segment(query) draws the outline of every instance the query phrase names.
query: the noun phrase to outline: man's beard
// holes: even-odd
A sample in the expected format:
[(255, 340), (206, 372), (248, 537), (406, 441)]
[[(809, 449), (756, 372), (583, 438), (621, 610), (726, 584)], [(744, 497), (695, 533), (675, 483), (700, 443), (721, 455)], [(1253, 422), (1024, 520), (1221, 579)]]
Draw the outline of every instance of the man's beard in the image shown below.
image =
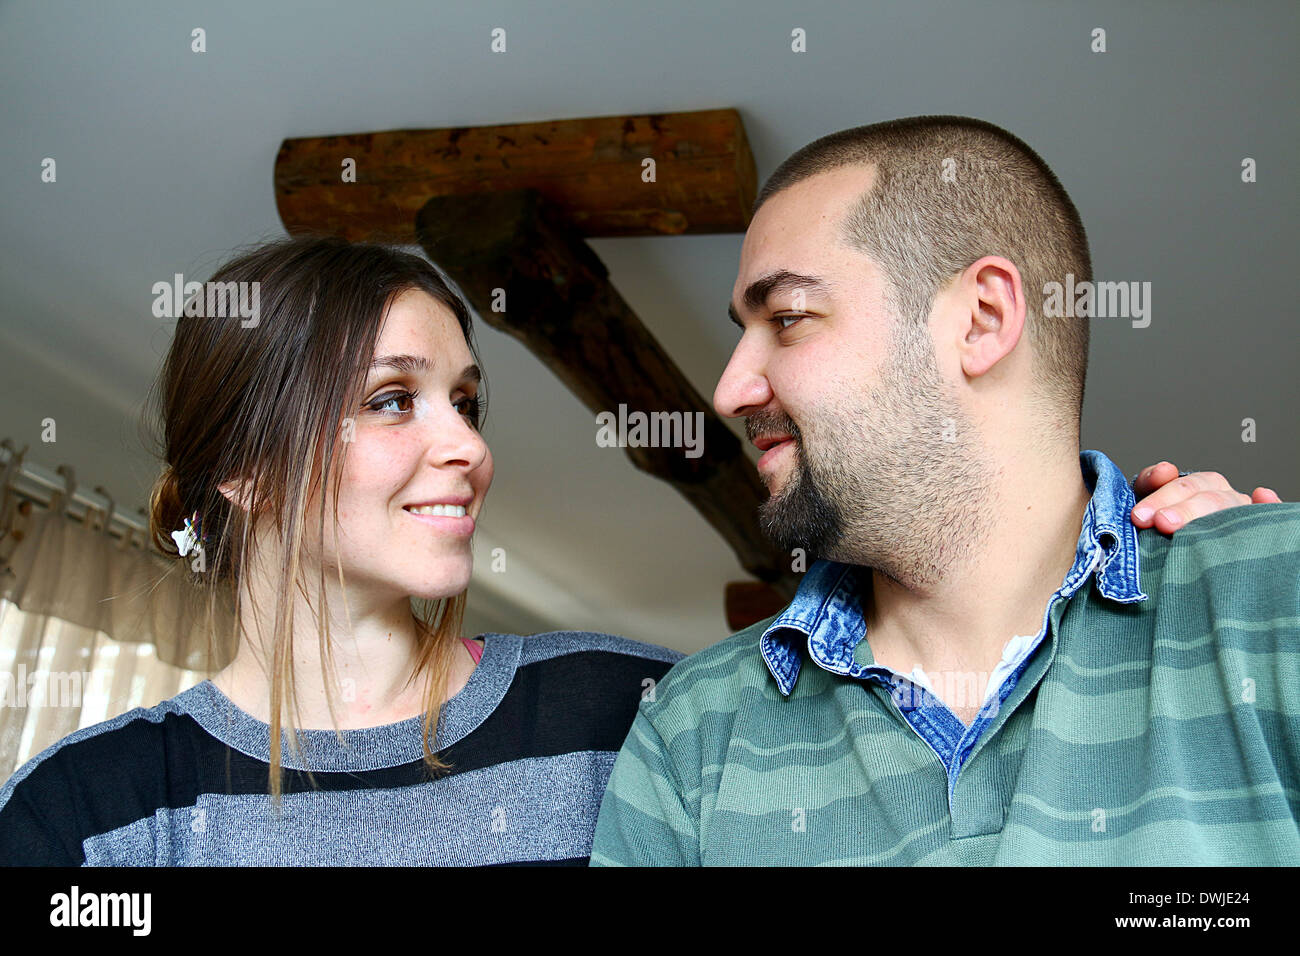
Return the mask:
[(747, 430), (753, 431), (751, 437), (773, 431), (791, 434), (794, 458), (793, 471), (781, 493), (771, 495), (759, 508), (760, 529), (781, 550), (790, 551), (798, 547), (815, 557), (826, 554), (838, 546), (845, 533), (846, 519), (835, 495), (824, 489), (826, 483), (815, 476), (808, 464), (804, 451), (803, 436), (797, 425), (788, 418), (760, 413), (747, 420)]
[[(782, 413), (758, 413), (747, 420), (747, 434), (790, 433), (794, 460), (784, 488), (764, 502), (759, 511), (761, 530), (784, 552), (799, 548), (812, 557), (874, 568), (908, 586), (921, 586), (941, 578), (945, 569), (970, 550), (984, 532), (994, 480), (977, 433), (938, 370), (928, 335), (923, 327), (894, 334), (890, 361), (876, 386), (862, 395), (845, 395), (846, 402), (806, 422), (804, 431)], [(804, 438), (812, 439), (811, 454)]]

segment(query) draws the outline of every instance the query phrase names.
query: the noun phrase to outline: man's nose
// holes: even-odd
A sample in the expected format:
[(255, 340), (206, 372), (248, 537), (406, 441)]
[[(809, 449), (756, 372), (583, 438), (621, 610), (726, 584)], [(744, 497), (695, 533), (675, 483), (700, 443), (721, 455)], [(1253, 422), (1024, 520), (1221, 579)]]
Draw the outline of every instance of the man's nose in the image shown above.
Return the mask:
[(743, 339), (736, 347), (715, 389), (712, 403), (719, 415), (729, 418), (744, 416), (768, 404), (773, 397), (771, 388), (766, 376), (761, 351), (755, 346), (748, 345)]

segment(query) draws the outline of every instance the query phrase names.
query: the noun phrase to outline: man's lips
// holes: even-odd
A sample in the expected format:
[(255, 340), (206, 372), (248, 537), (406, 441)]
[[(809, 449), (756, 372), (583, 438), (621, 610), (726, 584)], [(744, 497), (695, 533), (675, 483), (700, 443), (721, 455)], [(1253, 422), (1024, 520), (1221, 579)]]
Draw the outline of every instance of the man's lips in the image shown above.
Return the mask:
[(774, 446), (790, 439), (790, 435), (782, 433), (775, 433), (773, 434), (761, 435), (753, 439), (753, 444), (763, 452)]
[(791, 436), (764, 436), (754, 440), (754, 445), (764, 451), (757, 463), (757, 468), (761, 471), (772, 466), (776, 459), (782, 454), (785, 449), (793, 447), (794, 442)]

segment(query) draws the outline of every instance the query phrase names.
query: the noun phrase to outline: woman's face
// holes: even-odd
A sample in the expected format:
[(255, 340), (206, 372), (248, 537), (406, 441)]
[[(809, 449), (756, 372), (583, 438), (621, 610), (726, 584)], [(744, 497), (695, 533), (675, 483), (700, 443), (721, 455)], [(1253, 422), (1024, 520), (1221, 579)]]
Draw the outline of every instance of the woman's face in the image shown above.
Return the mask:
[(350, 426), (344, 421), (343, 467), (338, 503), (338, 544), (324, 551), (328, 570), (341, 560), (349, 587), (376, 588), (428, 599), (452, 596), (467, 588), (472, 568), (470, 538), (493, 476), (493, 458), (477, 427), (480, 407), (479, 371), (451, 310), (422, 291), (407, 291), (394, 300), (381, 330), (360, 405)]

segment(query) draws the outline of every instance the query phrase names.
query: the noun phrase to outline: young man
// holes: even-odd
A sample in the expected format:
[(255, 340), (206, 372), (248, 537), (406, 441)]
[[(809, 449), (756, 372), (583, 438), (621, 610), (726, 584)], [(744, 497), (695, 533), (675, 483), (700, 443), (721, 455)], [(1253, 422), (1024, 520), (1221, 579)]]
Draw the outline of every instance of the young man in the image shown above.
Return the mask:
[(818, 557), (785, 611), (675, 665), (640, 711), (617, 761), (600, 811), (593, 864), (1300, 864), (1300, 506), (1280, 503), (1220, 511), (1169, 537), (1130, 524), (1134, 493), (1110, 459), (1078, 446), (1088, 342), (1087, 319), (1053, 318), (1044, 301), (1051, 282), (1091, 282), (1089, 251), (1079, 215), (1055, 176), (1029, 147), (996, 126), (956, 117), (922, 117), (844, 131), (816, 141), (787, 160), (762, 189), (744, 244), (731, 310), (743, 333), (713, 397), (720, 414), (744, 418), (771, 496), (760, 513), (766, 531), (780, 546)]

